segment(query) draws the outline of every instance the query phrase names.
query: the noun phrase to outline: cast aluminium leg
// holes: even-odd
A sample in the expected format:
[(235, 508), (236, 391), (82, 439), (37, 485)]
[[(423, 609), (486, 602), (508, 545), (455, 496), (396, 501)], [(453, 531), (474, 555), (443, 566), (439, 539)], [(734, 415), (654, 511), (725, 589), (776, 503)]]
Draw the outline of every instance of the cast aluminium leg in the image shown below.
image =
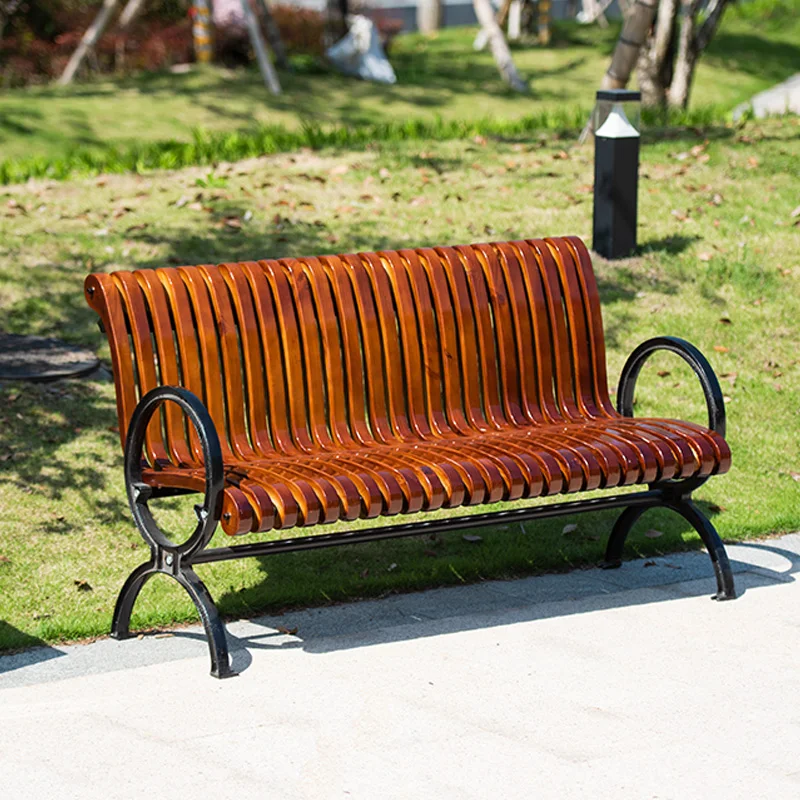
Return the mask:
[[(711, 558), (717, 584), (717, 593), (711, 597), (717, 600), (730, 600), (736, 597), (733, 575), (724, 546), (714, 526), (688, 496), (674, 502), (665, 500), (665, 506), (680, 514), (693, 526), (700, 536)], [(646, 509), (645, 507), (628, 507), (618, 518), (612, 530), (607, 547), (603, 568), (608, 569), (621, 567), (624, 544), (630, 531)]]
[[(146, 582), (157, 573), (169, 575), (187, 591), (196, 607), (203, 623), (210, 651), (212, 676), (222, 678), (237, 674), (231, 669), (224, 626), (209, 592), (191, 566), (192, 557), (204, 549), (212, 537), (221, 514), (224, 479), (222, 455), (219, 440), (208, 412), (196, 396), (184, 389), (164, 386), (153, 390), (143, 397), (132, 416), (125, 446), (125, 481), (133, 517), (140, 533), (152, 550), (151, 560), (135, 569), (123, 586), (116, 605), (112, 625), (112, 636), (119, 639), (128, 637), (131, 613), (137, 596)], [(153, 489), (142, 481), (142, 451), (148, 424), (159, 406), (167, 400), (178, 404), (197, 430), (202, 445), (205, 470), (205, 493), (203, 506), (195, 506), (199, 522), (189, 538), (181, 544), (174, 543), (160, 530), (148, 506)]]
[(212, 598), (205, 585), (191, 568), (187, 566), (182, 568), (180, 572), (173, 576), (187, 591), (195, 604), (204, 626), (209, 648), (211, 663), (211, 676), (218, 678), (232, 677), (238, 673), (231, 669), (225, 629)]
[(648, 509), (645, 507), (627, 507), (617, 519), (610, 535), (606, 551), (605, 560), (602, 566), (606, 569), (617, 568), (621, 566), (624, 546), (627, 536), (640, 517)]
[[(674, 353), (686, 361), (699, 378), (706, 402), (708, 414), (708, 428), (724, 438), (726, 431), (726, 415), (723, 394), (711, 365), (697, 348), (684, 340), (676, 337), (655, 337), (639, 345), (630, 356), (622, 369), (617, 392), (617, 409), (624, 417), (633, 417), (634, 392), (637, 379), (646, 360), (654, 353), (660, 350)], [(698, 532), (711, 557), (717, 582), (717, 592), (713, 599), (726, 600), (735, 598), (734, 580), (724, 545), (713, 525), (691, 500), (691, 493), (706, 481), (707, 477), (696, 477), (678, 481), (668, 481), (652, 488), (661, 488), (664, 492), (664, 505), (682, 515)], [(623, 547), (627, 535), (645, 509), (630, 507), (620, 515), (611, 533), (606, 553), (605, 568), (611, 568), (620, 566)]]
[(690, 498), (683, 498), (680, 502), (670, 506), (674, 510), (685, 518), (695, 529), (699, 534), (711, 558), (717, 582), (717, 593), (711, 597), (717, 600), (730, 600), (736, 597), (733, 575), (725, 548), (716, 530), (708, 518), (701, 512)]
[(175, 572), (167, 572), (156, 567), (153, 561), (149, 561), (136, 568), (126, 581), (117, 600), (112, 622), (111, 636), (116, 639), (125, 639), (130, 637), (130, 620), (134, 604), (143, 586), (152, 576), (160, 573), (170, 575), (187, 591), (196, 607), (203, 624), (209, 648), (211, 664), (211, 675), (218, 678), (232, 677), (236, 674), (231, 668), (225, 628), (211, 596), (203, 582), (189, 566), (182, 566)]
[(125, 639), (130, 637), (130, 620), (134, 604), (143, 586), (158, 571), (151, 560), (136, 568), (130, 575), (123, 586), (117, 600), (112, 621), (111, 636), (116, 639)]

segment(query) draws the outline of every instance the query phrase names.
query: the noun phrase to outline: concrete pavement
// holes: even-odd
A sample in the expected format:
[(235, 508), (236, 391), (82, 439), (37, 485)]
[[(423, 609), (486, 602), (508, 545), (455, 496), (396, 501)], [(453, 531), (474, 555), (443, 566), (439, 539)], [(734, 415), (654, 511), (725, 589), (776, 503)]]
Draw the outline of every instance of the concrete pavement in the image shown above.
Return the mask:
[[(218, 798), (594, 798), (798, 798), (800, 787), (800, 534), (731, 548), (740, 596), (735, 602), (713, 603), (710, 560), (701, 552), (626, 563), (617, 571), (591, 570), (431, 591), (229, 624), (239, 676), (222, 682), (209, 678), (206, 647), (199, 627), (182, 630), (169, 637), (33, 650), (0, 658), (0, 788), (4, 799), (65, 798), (213, 797)], [(278, 627), (299, 628), (295, 636), (279, 633)]]
[(772, 115), (780, 115), (788, 112), (800, 114), (800, 72), (783, 82), (753, 96), (751, 100), (736, 107), (733, 112), (733, 120), (737, 120), (750, 108), (757, 119)]

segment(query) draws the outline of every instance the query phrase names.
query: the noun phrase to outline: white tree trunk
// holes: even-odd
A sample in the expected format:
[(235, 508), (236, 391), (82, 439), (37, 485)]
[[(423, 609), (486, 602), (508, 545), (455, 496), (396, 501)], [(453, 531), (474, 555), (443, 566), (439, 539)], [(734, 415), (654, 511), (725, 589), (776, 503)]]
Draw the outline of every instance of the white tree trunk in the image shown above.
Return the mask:
[(515, 67), (508, 45), (496, 20), (489, 0), (473, 0), (474, 9), (479, 22), (486, 33), (492, 54), (503, 79), (516, 91), (523, 93), (528, 91), (528, 85), (520, 76)]
[(58, 81), (59, 85), (66, 85), (72, 82), (74, 76), (90, 49), (93, 48), (102, 35), (111, 17), (112, 13), (118, 4), (118, 0), (105, 0), (97, 16), (85, 33)]
[(730, 0), (711, 0), (705, 8), (705, 19), (698, 27), (697, 19), (702, 4), (700, 0), (692, 0), (681, 21), (681, 27), (678, 42), (678, 48), (672, 80), (669, 88), (667, 100), (670, 106), (680, 108), (687, 108), (696, 65), (699, 57), (713, 37)]
[(289, 69), (290, 67), (285, 47), (278, 27), (270, 10), (266, 0), (258, 0), (258, 6), (261, 12), (263, 18), (267, 40), (275, 56), (276, 62), (278, 66), (284, 69)]
[(281, 92), (281, 87), (276, 73), (268, 54), (267, 49), (255, 16), (251, 8), (248, 0), (241, 0), (241, 3), (245, 21), (263, 79), (270, 92), (278, 96)]
[(430, 35), (438, 31), (442, 24), (443, 18), (443, 4), (442, 0), (418, 0), (417, 4), (416, 17), (417, 27), (420, 33)]
[(673, 46), (677, 15), (679, 8), (679, 0), (660, 0), (658, 7), (654, 32), (640, 52), (637, 67), (638, 84), (642, 94), (643, 105), (660, 106), (665, 105), (668, 87), (671, 79), (672, 65), (669, 57)]
[(508, 41), (518, 41), (521, 35), (522, 4), (521, 0), (512, 0), (509, 11), (508, 18)]

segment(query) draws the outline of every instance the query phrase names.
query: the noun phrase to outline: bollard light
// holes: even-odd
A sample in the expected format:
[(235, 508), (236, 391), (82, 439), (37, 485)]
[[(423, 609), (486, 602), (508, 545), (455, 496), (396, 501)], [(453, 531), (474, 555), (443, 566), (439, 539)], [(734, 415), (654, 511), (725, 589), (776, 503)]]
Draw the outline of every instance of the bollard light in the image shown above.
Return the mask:
[(632, 254), (636, 247), (637, 207), (641, 95), (639, 91), (619, 90), (599, 90), (592, 122), (595, 139), (594, 203), (593, 224), (593, 250), (608, 259), (622, 258)]

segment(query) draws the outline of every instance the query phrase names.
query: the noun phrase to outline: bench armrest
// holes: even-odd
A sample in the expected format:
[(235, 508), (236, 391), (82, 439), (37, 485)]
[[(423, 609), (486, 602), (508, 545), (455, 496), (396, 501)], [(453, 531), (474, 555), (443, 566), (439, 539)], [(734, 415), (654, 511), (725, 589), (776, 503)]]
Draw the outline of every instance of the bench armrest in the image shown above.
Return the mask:
[[(146, 540), (154, 547), (166, 548), (184, 556), (188, 556), (201, 549), (210, 541), (222, 512), (224, 477), (223, 460), (219, 437), (210, 414), (196, 395), (182, 387), (162, 386), (150, 391), (140, 400), (131, 418), (126, 439), (124, 458), (124, 471), (127, 494), (134, 519)], [(146, 503), (155, 494), (154, 489), (142, 481), (143, 464), (142, 453), (148, 424), (159, 407), (166, 402), (174, 402), (180, 407), (194, 426), (201, 441), (205, 471), (205, 493), (203, 506), (194, 506), (199, 521), (194, 531), (184, 543), (177, 545), (168, 539), (159, 528)]]
[(656, 351), (663, 350), (677, 354), (690, 365), (699, 378), (705, 396), (709, 420), (708, 428), (724, 438), (726, 431), (726, 414), (723, 396), (719, 382), (709, 362), (695, 346), (680, 338), (667, 336), (661, 336), (647, 340), (636, 348), (630, 355), (621, 372), (617, 393), (617, 411), (625, 417), (633, 417), (634, 390), (638, 376), (646, 360)]

